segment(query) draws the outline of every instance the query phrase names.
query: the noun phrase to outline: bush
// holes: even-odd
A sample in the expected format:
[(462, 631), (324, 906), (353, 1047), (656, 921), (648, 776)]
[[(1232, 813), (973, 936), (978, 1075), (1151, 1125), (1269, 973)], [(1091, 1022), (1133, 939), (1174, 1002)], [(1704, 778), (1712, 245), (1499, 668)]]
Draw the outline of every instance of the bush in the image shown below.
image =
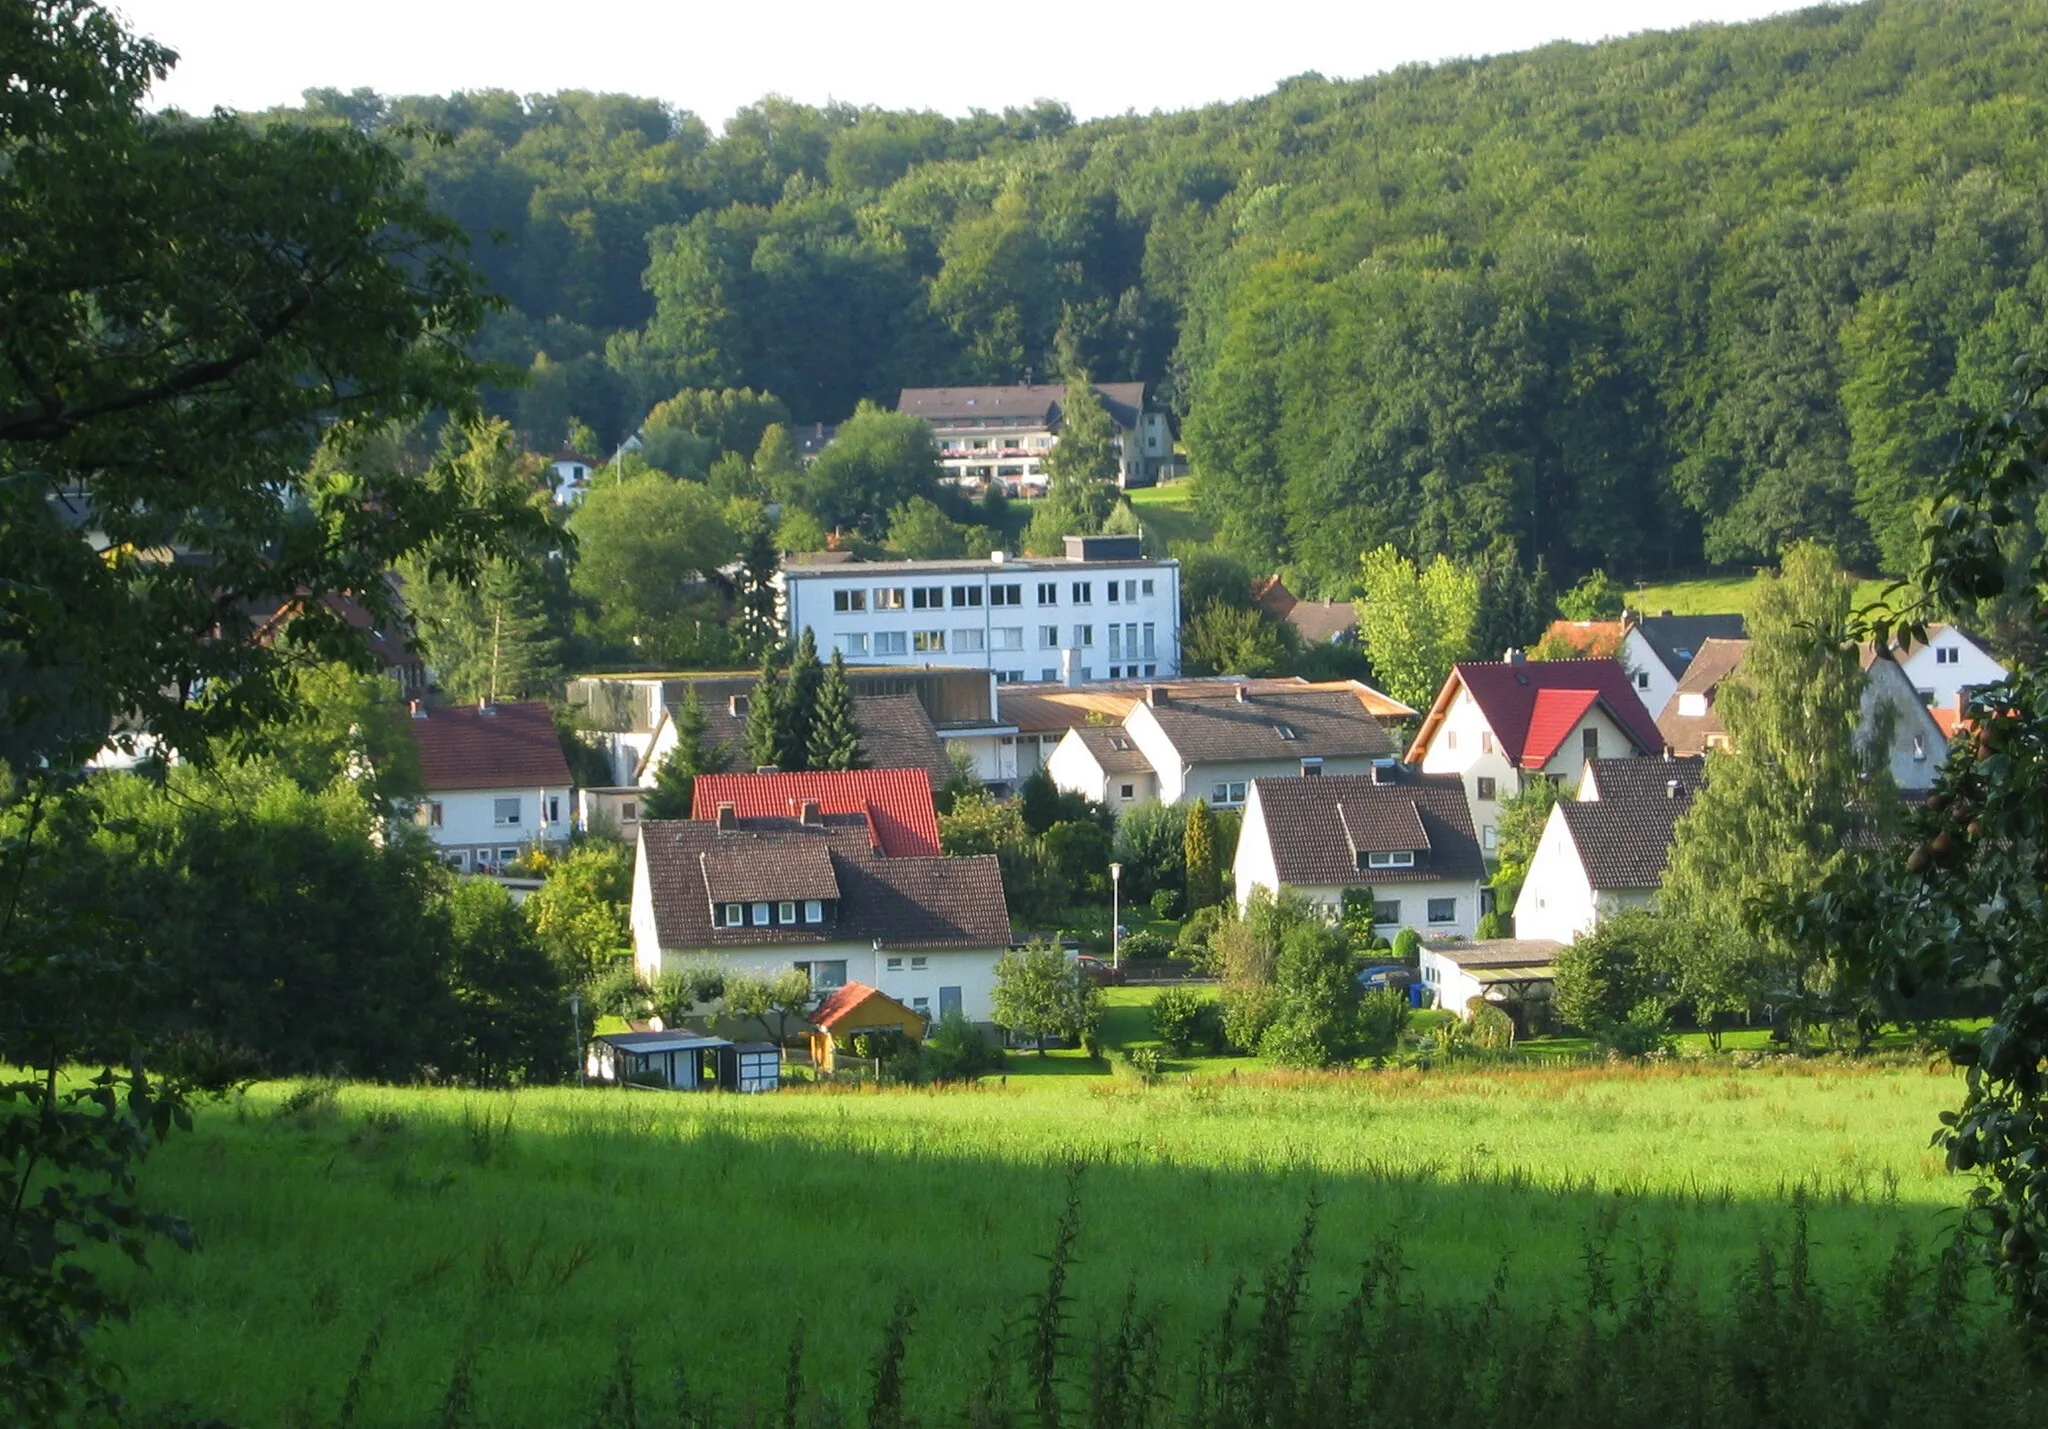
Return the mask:
[(1412, 1010), (1404, 990), (1396, 988), (1380, 988), (1366, 992), (1360, 1000), (1357, 1012), (1357, 1024), (1359, 1037), (1366, 1051), (1373, 1055), (1384, 1056), (1395, 1048), (1412, 1015)]
[(1115, 859), (1123, 865), (1122, 882), (1127, 894), (1135, 900), (1146, 899), (1161, 888), (1180, 890), (1185, 884), (1184, 840), (1187, 811), (1184, 805), (1149, 804), (1125, 811), (1119, 818), (1113, 845)]
[(1511, 922), (1508, 916), (1496, 910), (1483, 915), (1477, 927), (1477, 938), (1481, 940), (1505, 939), (1513, 936)]
[(1164, 989), (1151, 1005), (1150, 1018), (1155, 1037), (1175, 1056), (1186, 1056), (1204, 1036), (1217, 1016), (1216, 1000), (1189, 987), (1181, 986)]
[(1603, 1022), (1595, 1033), (1597, 1042), (1608, 1051), (1625, 1058), (1638, 1059), (1668, 1055), (1674, 1050), (1665, 1007), (1660, 1002), (1647, 1000), (1631, 1010), (1627, 1018)]
[(1180, 907), (1182, 895), (1176, 890), (1169, 888), (1159, 888), (1152, 893), (1149, 905), (1155, 917), (1162, 921), (1171, 921)]
[(1232, 916), (1229, 907), (1219, 905), (1198, 910), (1183, 924), (1175, 940), (1175, 951), (1178, 956), (1188, 959), (1195, 967), (1206, 972), (1215, 972), (1211, 941), (1215, 930)]
[(1392, 953), (1396, 959), (1405, 962), (1418, 961), (1422, 945), (1419, 933), (1413, 927), (1405, 927), (1399, 930), (1392, 943)]
[(900, 1033), (883, 1034), (899, 1041), (893, 1053), (884, 1053), (883, 1075), (886, 1080), (910, 1084), (946, 1084), (972, 1081), (1003, 1068), (1003, 1052), (960, 1013), (955, 1012), (938, 1021), (921, 1047), (902, 1038)]
[(1157, 1049), (1146, 1047), (1137, 1047), (1120, 1054), (1120, 1066), (1145, 1085), (1154, 1085), (1161, 1080), (1163, 1069), (1161, 1057)]
[(1248, 1054), (1257, 1053), (1280, 1011), (1280, 993), (1270, 984), (1245, 984), (1228, 989), (1221, 998), (1221, 1025), (1227, 1046)]
[(1512, 1018), (1496, 1004), (1480, 999), (1474, 999), (1468, 1026), (1470, 1043), (1478, 1050), (1493, 1053), (1505, 1053), (1512, 1050), (1515, 1034)]
[(1175, 948), (1163, 935), (1142, 929), (1122, 939), (1119, 944), (1121, 959), (1127, 962), (1133, 960), (1157, 960), (1172, 956)]
[(1108, 891), (1108, 866), (1111, 860), (1110, 836), (1095, 822), (1063, 821), (1054, 824), (1043, 833), (1041, 842), (1046, 854), (1069, 887), (1077, 894), (1106, 898)]

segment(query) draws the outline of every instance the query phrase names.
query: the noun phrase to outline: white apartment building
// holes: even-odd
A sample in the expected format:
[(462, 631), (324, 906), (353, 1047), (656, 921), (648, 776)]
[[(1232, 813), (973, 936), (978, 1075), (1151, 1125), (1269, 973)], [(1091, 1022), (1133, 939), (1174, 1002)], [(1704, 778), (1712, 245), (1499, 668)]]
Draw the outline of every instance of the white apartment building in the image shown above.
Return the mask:
[(777, 575), (785, 633), (792, 642), (809, 628), (822, 657), (837, 649), (850, 664), (889, 667), (949, 666), (988, 669), (1003, 683), (1138, 679), (1178, 676), (1179, 562), (1145, 557), (1138, 536), (1068, 537), (1065, 558), (1012, 558), (998, 552), (986, 561), (951, 560), (788, 565)]
[[(999, 481), (1011, 494), (1041, 494), (1049, 482), (1042, 463), (1057, 442), (1066, 390), (1060, 383), (997, 387), (908, 388), (899, 395), (899, 411), (922, 418), (931, 426), (942, 465), (950, 480), (977, 485)], [(1147, 409), (1145, 383), (1094, 384), (1115, 428), (1119, 460), (1118, 486), (1126, 488), (1154, 485), (1174, 457), (1172, 432), (1165, 412)]]

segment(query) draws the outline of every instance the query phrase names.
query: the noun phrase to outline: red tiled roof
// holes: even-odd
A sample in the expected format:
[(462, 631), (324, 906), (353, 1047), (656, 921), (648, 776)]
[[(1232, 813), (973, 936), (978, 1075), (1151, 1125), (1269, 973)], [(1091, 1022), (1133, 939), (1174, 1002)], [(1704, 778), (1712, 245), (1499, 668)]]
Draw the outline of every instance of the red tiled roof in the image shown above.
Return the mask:
[(1285, 586), (1281, 577), (1275, 574), (1253, 584), (1253, 601), (1267, 610), (1278, 619), (1286, 620), (1300, 600)]
[[(1666, 742), (1636, 693), (1623, 666), (1614, 658), (1550, 661), (1461, 662), (1455, 665), (1409, 749), (1407, 760), (1419, 764), (1461, 687), (1467, 691), (1481, 710), (1505, 758), (1524, 767), (1539, 767), (1557, 748), (1553, 731), (1549, 747), (1538, 757), (1540, 742), (1531, 740), (1540, 694), (1547, 692), (1587, 692), (1592, 697), (1580, 709), (1580, 716), (1596, 700), (1643, 754), (1661, 752)], [(1554, 702), (1544, 702), (1545, 730), (1558, 707)]]
[(495, 705), (485, 712), (473, 706), (453, 706), (420, 712), (407, 723), (418, 750), (423, 786), (429, 792), (477, 789), (567, 787), (572, 781), (549, 707), (543, 701)]
[(1547, 762), (1574, 727), (1599, 698), (1597, 691), (1586, 689), (1545, 689), (1538, 691), (1530, 716), (1524, 743), (1523, 762), (1530, 767), (1540, 767)]
[(924, 768), (702, 775), (694, 783), (691, 817), (698, 820), (713, 819), (720, 804), (732, 803), (739, 819), (771, 817), (799, 818), (805, 801), (816, 801), (824, 815), (859, 814), (871, 820), (882, 851), (892, 857), (936, 857), (941, 852), (929, 773)]
[(872, 996), (878, 995), (878, 989), (857, 981), (852, 981), (844, 984), (827, 995), (811, 1015), (810, 1021), (821, 1029), (828, 1029)]

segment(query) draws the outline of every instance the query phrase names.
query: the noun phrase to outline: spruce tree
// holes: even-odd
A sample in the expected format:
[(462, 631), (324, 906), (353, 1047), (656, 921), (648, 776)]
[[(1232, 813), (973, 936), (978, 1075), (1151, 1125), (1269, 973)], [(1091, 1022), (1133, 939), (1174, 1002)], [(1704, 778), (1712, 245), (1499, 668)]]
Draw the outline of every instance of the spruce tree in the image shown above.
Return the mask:
[(1197, 910), (1216, 905), (1221, 899), (1220, 872), (1217, 863), (1214, 820), (1205, 800), (1197, 799), (1189, 809), (1183, 840), (1183, 848), (1186, 872), (1186, 913), (1191, 917)]
[(778, 600), (773, 580), (780, 565), (773, 530), (764, 519), (755, 524), (741, 558), (738, 582), (739, 608), (731, 623), (742, 648), (750, 658), (764, 658), (772, 653), (779, 637)]
[(781, 728), (779, 746), (781, 768), (793, 770), (809, 768), (808, 749), (824, 672), (819, 661), (814, 633), (807, 627), (800, 636), (777, 712)]
[(816, 770), (849, 770), (865, 767), (866, 761), (860, 744), (850, 687), (847, 681), (843, 654), (836, 649), (819, 689), (807, 747), (807, 767)]
[(763, 659), (757, 680), (750, 697), (745, 732), (745, 749), (749, 766), (756, 769), (769, 766), (781, 767), (782, 724), (780, 716), (781, 685), (771, 650)]
[(1116, 501), (1117, 452), (1115, 426), (1091, 383), (1084, 375), (1067, 385), (1057, 442), (1043, 463), (1048, 480), (1047, 494), (1026, 531), (1024, 545), (1028, 554), (1061, 555), (1065, 535), (1100, 533)]
[(647, 819), (688, 819), (692, 810), (694, 778), (703, 774), (721, 772), (726, 766), (727, 747), (707, 745), (708, 721), (695, 685), (691, 685), (675, 718), (677, 745), (656, 769), (656, 785), (642, 800), (643, 813)]

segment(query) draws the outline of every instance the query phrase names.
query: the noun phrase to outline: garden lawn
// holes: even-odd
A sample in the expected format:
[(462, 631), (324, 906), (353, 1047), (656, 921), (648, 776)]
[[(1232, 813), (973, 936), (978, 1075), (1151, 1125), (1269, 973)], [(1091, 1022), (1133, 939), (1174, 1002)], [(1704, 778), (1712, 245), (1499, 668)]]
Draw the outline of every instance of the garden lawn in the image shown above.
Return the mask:
[[(482, 1423), (587, 1423), (624, 1336), (653, 1384), (679, 1365), (726, 1401), (776, 1402), (793, 1327), (803, 1320), (808, 1382), (858, 1406), (891, 1305), (906, 1291), (918, 1308), (906, 1368), (917, 1413), (951, 1415), (1041, 1280), (1070, 1165), (1084, 1162), (1082, 1228), (1069, 1290), (1083, 1336), (1127, 1291), (1158, 1313), (1176, 1354), (1213, 1327), (1234, 1277), (1256, 1278), (1284, 1255), (1312, 1198), (1322, 1202), (1316, 1294), (1329, 1304), (1383, 1240), (1398, 1240), (1416, 1288), (1436, 1301), (1477, 1301), (1504, 1267), (1507, 1307), (1570, 1289), (1593, 1240), (1626, 1275), (1642, 1253), (1673, 1256), (1682, 1281), (1719, 1300), (1760, 1238), (1785, 1238), (1795, 1187), (1810, 1196), (1816, 1263), (1824, 1279), (1864, 1275), (1906, 1234), (1927, 1245), (1950, 1224), (1964, 1185), (1946, 1175), (1927, 1138), (1961, 1086), (1945, 1068), (1797, 1063), (1560, 1070), (1539, 1068), (1280, 1076), (1204, 1061), (1212, 1075), (1146, 1087), (1061, 1055), (1013, 1057), (1005, 1076), (954, 1091), (794, 1091), (758, 1098), (566, 1089), (503, 1094), (345, 1086), (333, 1096), (272, 1084), (210, 1109), (145, 1167), (145, 1194), (193, 1220), (198, 1251), (159, 1250), (153, 1273), (114, 1272), (137, 1298), (134, 1322), (106, 1333), (134, 1401), (250, 1425), (332, 1423), (365, 1341), (378, 1335), (356, 1422), (426, 1423), (465, 1352)], [(1118, 1041), (1136, 1040), (1150, 989), (1114, 989), (1108, 1004)]]
[[(1747, 616), (1756, 585), (1754, 576), (1721, 576), (1654, 584), (1631, 589), (1627, 596), (1630, 607), (1652, 615), (1667, 611), (1680, 615), (1733, 613)], [(1852, 609), (1878, 602), (1891, 582), (1889, 578), (1856, 580), (1852, 595)]]
[(1214, 540), (1214, 531), (1209, 522), (1198, 513), (1195, 504), (1195, 483), (1191, 478), (1128, 492), (1130, 503), (1143, 523), (1170, 547), (1179, 541), (1207, 545)]

